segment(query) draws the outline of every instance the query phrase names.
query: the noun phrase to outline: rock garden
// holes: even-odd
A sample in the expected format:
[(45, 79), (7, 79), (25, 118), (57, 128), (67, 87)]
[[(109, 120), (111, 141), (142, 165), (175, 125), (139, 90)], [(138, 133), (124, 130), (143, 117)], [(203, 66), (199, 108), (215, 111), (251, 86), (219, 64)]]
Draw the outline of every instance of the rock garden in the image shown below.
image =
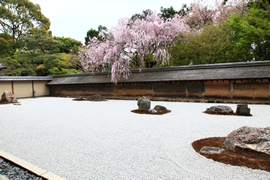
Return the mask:
[[(233, 131), (226, 136), (226, 134), (222, 137), (215, 137), (203, 138), (201, 134), (202, 139), (189, 141), (189, 145), (192, 141), (192, 146), (197, 153), (207, 158), (223, 163), (232, 165), (248, 167), (254, 169), (259, 169), (270, 172), (270, 127), (260, 127), (262, 128), (255, 127), (243, 126)], [(252, 116), (250, 113), (251, 111), (247, 104), (241, 104), (236, 107), (235, 113), (230, 106), (212, 106), (203, 112), (207, 114), (211, 114), (211, 116), (205, 115), (206, 119), (215, 119), (213, 116), (227, 115)], [(132, 110), (132, 113), (152, 115), (160, 115), (169, 113), (172, 111), (167, 108), (168, 104), (162, 105), (162, 100), (160, 105), (156, 105), (151, 109), (151, 101), (144, 96), (139, 98), (137, 102), (138, 109)], [(107, 101), (103, 96), (97, 94), (87, 97), (80, 97), (72, 100), (75, 101)], [(10, 103), (14, 103), (18, 102), (11, 93), (5, 92), (1, 98), (1, 102)], [(183, 127), (189, 127), (188, 122), (181, 118), (183, 116), (179, 116), (180, 118), (178, 121), (172, 121), (175, 123), (179, 123), (177, 127), (177, 132), (180, 124), (180, 126), (186, 123)], [(127, 121), (124, 117), (124, 121), (118, 124), (121, 131), (116, 130), (115, 132), (123, 132), (124, 129), (129, 128), (134, 126), (123, 126)], [(168, 114), (169, 116), (152, 117), (148, 116), (146, 119), (163, 119), (170, 116), (172, 114)], [(104, 103), (94, 103), (99, 107), (98, 109), (111, 101)], [(186, 111), (181, 111), (187, 106), (192, 107), (186, 104), (180, 109), (181, 113)], [(254, 117), (236, 117), (242, 119), (250, 119)], [(109, 121), (101, 126), (108, 128)], [(155, 131), (152, 132), (157, 132), (154, 137), (159, 136), (160, 131)], [(129, 110), (130, 107), (125, 109), (125, 112), (131, 114)], [(195, 111), (202, 114), (200, 108)], [(163, 135), (167, 133), (167, 130), (163, 130)], [(64, 112), (61, 107), (58, 111)], [(196, 128), (201, 130), (201, 125)], [(187, 113), (192, 117), (192, 113)], [(173, 120), (168, 117), (168, 121)], [(191, 123), (193, 128), (195, 123)], [(163, 129), (163, 127), (159, 127), (159, 130)], [(144, 126), (145, 121), (141, 122)], [(200, 115), (198, 113), (194, 118)], [(191, 117), (188, 121), (192, 121)], [(97, 121), (93, 121), (94, 125)], [(211, 131), (210, 126), (208, 131)], [(168, 127), (172, 128), (169, 124)], [(235, 116), (230, 118), (236, 118)], [(100, 116), (97, 120), (99, 120)]]
[(252, 114), (250, 114), (250, 109), (247, 104), (239, 104), (238, 106), (237, 104), (237, 108), (235, 113), (231, 108), (232, 107), (221, 105), (215, 106), (211, 106), (211, 107), (206, 109), (206, 110), (203, 112), (207, 114), (222, 115), (230, 115), (247, 116), (252, 116)]
[[(195, 151), (204, 156), (223, 163), (233, 165), (250, 167), (250, 168), (263, 170), (270, 171), (270, 127), (263, 128), (251, 127), (244, 126), (240, 128), (235, 130), (225, 137), (212, 137), (198, 140), (193, 142), (192, 145)], [(250, 113), (250, 108), (245, 104), (237, 105), (236, 113), (228, 106), (213, 106), (206, 109), (207, 110), (203, 112), (207, 114), (218, 115), (227, 115), (248, 116), (252, 116)]]
[(151, 101), (144, 96), (140, 98), (139, 98), (137, 102), (138, 107), (139, 108), (131, 111), (131, 112), (139, 114), (145, 114), (156, 115), (160, 115), (164, 114), (169, 113), (172, 111), (170, 110), (169, 110), (165, 107), (161, 105), (156, 105), (152, 110), (151, 107)]
[(244, 126), (227, 135), (227, 137), (214, 137), (202, 139), (193, 142), (192, 145), (195, 151), (200, 154), (208, 158), (227, 164), (241, 166), (249, 167), (249, 168), (265, 170), (270, 172), (270, 127), (262, 128), (250, 127)]

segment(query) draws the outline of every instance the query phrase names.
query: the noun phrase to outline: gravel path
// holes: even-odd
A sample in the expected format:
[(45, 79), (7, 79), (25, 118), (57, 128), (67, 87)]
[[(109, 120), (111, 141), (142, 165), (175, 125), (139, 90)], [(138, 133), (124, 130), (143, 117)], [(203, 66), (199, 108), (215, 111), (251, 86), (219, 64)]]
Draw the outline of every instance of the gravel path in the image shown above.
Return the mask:
[[(269, 179), (270, 172), (228, 165), (216, 162), (199, 155), (193, 150), (191, 143), (196, 140), (208, 137), (225, 136), (232, 131), (242, 126), (266, 127), (270, 125), (269, 105), (250, 105), (252, 117), (213, 115), (201, 113), (208, 107), (214, 105), (209, 103), (192, 103), (152, 101), (151, 108), (159, 104), (165, 106), (173, 112), (163, 115), (146, 115), (131, 113), (130, 111), (137, 108), (137, 101), (125, 100), (109, 100), (104, 102), (74, 101), (70, 98), (62, 98), (46, 97), (48, 98), (20, 99), (21, 105), (0, 105), (1, 118), (0, 123), (0, 149), (29, 162), (43, 169), (67, 179)], [(236, 111), (236, 104), (229, 104), (232, 109)]]

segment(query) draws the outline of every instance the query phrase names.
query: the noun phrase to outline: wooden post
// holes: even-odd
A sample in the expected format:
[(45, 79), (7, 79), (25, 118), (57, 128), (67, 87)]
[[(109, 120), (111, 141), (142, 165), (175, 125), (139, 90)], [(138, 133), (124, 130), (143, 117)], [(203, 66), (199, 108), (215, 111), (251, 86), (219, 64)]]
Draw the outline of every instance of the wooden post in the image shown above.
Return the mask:
[(13, 81), (11, 81), (12, 91), (13, 96), (15, 94)]
[(233, 93), (234, 89), (233, 85), (233, 81), (230, 81), (230, 99), (234, 98), (233, 97)]
[(269, 101), (270, 99), (270, 80), (268, 80), (269, 86)]
[(34, 86), (34, 81), (32, 81), (32, 94), (35, 99), (36, 97), (36, 92)]
[(150, 83), (152, 84), (152, 96), (154, 97), (155, 94), (154, 89), (154, 82)]
[(34, 91), (34, 81), (32, 81), (32, 91)]
[(188, 98), (188, 94), (187, 81), (185, 83), (186, 96), (186, 98)]

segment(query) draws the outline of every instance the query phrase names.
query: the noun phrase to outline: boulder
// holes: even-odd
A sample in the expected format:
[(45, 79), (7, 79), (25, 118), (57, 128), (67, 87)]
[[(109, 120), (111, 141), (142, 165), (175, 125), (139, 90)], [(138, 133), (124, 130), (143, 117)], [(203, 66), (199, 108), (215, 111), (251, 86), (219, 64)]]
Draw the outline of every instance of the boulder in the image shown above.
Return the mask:
[(153, 108), (156, 110), (167, 110), (167, 108), (163, 106), (159, 105), (157, 105)]
[(14, 103), (18, 102), (18, 101), (11, 92), (5, 91), (4, 91), (1, 97), (1, 100), (0, 101), (6, 101), (4, 102)]
[(230, 149), (234, 149), (236, 147), (251, 149), (252, 150), (270, 155), (270, 130), (267, 126), (267, 128), (260, 128), (244, 126), (234, 131), (233, 131), (227, 136), (225, 142), (224, 140), (224, 145)]
[(233, 110), (230, 108), (232, 107), (219, 105), (217, 106), (212, 106), (209, 108), (207, 108), (205, 112), (208, 113), (215, 113), (228, 114), (233, 113)]
[(87, 100), (98, 101), (105, 101), (106, 99), (102, 96), (99, 94), (94, 94), (96, 95), (89, 96), (87, 99)]
[(144, 96), (140, 98), (139, 97), (137, 104), (139, 108), (139, 110), (149, 110), (151, 105), (151, 103), (149, 99), (148, 99)]
[(85, 99), (81, 96), (77, 99), (81, 100)]
[(218, 154), (222, 152), (223, 150), (224, 152), (224, 149), (213, 147), (205, 146), (201, 148), (200, 151), (200, 152), (208, 154)]
[(249, 109), (247, 104), (239, 104), (241, 105), (237, 105), (236, 114), (250, 115), (250, 107)]

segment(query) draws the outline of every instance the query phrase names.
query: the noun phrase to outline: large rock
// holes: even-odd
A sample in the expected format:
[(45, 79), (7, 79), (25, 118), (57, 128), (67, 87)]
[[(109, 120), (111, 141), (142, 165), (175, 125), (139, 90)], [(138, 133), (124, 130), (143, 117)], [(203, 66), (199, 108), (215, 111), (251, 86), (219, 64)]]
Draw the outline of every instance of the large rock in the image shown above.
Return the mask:
[(238, 105), (237, 106), (236, 112), (237, 114), (250, 115), (250, 107), (249, 109), (247, 104), (240, 104)]
[(167, 110), (167, 108), (161, 105), (157, 105), (153, 108), (156, 110)]
[(265, 153), (269, 155), (270, 155), (270, 128), (268, 127), (264, 128), (260, 128), (243, 126), (244, 127), (238, 128), (240, 129), (235, 130), (228, 135), (224, 143), (224, 145), (228, 147), (230, 149), (234, 149), (237, 145), (237, 147), (250, 149), (259, 152)]
[(144, 96), (140, 98), (139, 97), (137, 104), (139, 108), (139, 110), (149, 110), (151, 106), (151, 103), (149, 99), (148, 99)]
[(1, 97), (1, 100), (0, 101), (5, 101), (10, 103), (14, 103), (18, 102), (18, 101), (11, 92), (5, 91), (4, 91)]
[(223, 106), (220, 105), (216, 106), (212, 106), (209, 108), (207, 108), (205, 112), (210, 113), (217, 113), (228, 114), (233, 113), (233, 109), (232, 111), (231, 107), (227, 106)]
[(96, 95), (89, 96), (87, 99), (87, 100), (98, 101), (105, 101), (106, 99), (102, 96), (99, 94), (94, 94)]

